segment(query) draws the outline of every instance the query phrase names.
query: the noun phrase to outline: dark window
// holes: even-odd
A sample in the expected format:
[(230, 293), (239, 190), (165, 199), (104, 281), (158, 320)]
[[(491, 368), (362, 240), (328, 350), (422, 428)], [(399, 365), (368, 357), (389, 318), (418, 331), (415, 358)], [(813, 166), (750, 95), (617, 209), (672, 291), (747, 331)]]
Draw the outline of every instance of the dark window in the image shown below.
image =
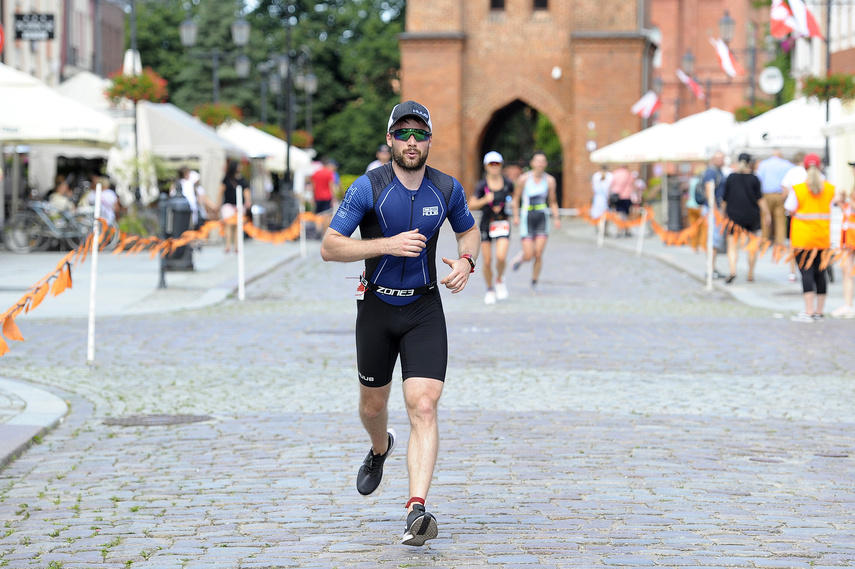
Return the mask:
[(490, 3), (490, 8), (493, 10), (504, 10), (505, 6), (505, 4), (504, 0), (491, 0)]
[(536, 10), (544, 10), (548, 9), (548, 0), (534, 0), (533, 4), (533, 8)]

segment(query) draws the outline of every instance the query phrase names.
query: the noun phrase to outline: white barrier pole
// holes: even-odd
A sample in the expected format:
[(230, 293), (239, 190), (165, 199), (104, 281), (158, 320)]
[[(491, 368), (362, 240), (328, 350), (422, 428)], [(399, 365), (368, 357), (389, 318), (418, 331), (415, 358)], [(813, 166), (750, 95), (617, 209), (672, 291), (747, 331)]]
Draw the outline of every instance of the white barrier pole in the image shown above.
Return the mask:
[(101, 212), (101, 197), (102, 185), (98, 183), (95, 190), (95, 201), (94, 216), (95, 220), (93, 228), (91, 247), (90, 286), (90, 299), (88, 327), (87, 360), (88, 365), (94, 364), (95, 348), (95, 313), (96, 295), (97, 275), (98, 255), (100, 243), (101, 225), (99, 220)]
[(646, 230), (647, 216), (647, 209), (643, 207), (642, 212), (642, 219), (639, 228), (637, 246), (636, 252), (636, 256), (641, 256), (642, 252), (644, 236)]
[(243, 187), (238, 184), (236, 194), (237, 218), (237, 235), (236, 244), (238, 256), (238, 297), (241, 302), (245, 299), (245, 272), (243, 216)]
[(606, 213), (603, 213), (600, 218), (598, 222), (598, 247), (602, 248), (604, 244), (604, 239), (606, 223)]
[(714, 237), (713, 233), (715, 229), (714, 224), (714, 212), (712, 207), (708, 207), (707, 222), (707, 267), (706, 290), (713, 290), (713, 273), (714, 269), (713, 258), (713, 241)]

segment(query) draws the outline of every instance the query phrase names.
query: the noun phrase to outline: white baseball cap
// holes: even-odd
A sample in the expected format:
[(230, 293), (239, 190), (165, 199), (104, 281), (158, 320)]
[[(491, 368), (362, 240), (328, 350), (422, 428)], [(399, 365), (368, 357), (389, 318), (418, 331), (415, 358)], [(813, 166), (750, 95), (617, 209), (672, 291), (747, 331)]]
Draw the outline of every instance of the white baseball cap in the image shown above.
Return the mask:
[(486, 165), (492, 162), (496, 162), (503, 163), (504, 161), (502, 156), (499, 152), (495, 151), (490, 151), (485, 155), (483, 160), (483, 164)]

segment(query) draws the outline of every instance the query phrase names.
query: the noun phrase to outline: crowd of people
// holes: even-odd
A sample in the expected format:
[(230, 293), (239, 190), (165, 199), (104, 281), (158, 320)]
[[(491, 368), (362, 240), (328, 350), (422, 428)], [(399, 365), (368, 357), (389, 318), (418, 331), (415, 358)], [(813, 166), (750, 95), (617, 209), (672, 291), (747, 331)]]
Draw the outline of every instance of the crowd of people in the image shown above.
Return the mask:
[[(689, 182), (686, 204), (688, 224), (693, 227), (710, 209), (724, 216), (726, 226), (715, 215), (712, 230), (712, 277), (730, 284), (737, 281), (740, 239), (746, 236), (755, 236), (772, 245), (792, 248), (793, 254), (787, 260), (790, 267), (789, 282), (801, 281), (804, 299), (804, 311), (792, 317), (792, 321), (808, 323), (824, 320), (833, 238), (831, 231), (832, 206), (842, 208), (842, 226), (837, 242), (844, 303), (830, 314), (837, 318), (855, 318), (853, 303), (853, 262), (855, 250), (855, 192), (837, 189), (823, 177), (821, 158), (815, 154), (796, 153), (790, 162), (777, 149), (770, 156), (758, 162), (748, 153), (740, 153), (733, 167), (725, 168), (725, 153), (716, 152), (705, 169), (699, 169)], [(611, 173), (606, 165), (591, 180), (592, 194), (591, 216), (596, 219), (608, 210), (610, 200), (621, 213), (626, 211), (626, 196), (630, 196), (627, 183), (628, 176), (623, 165)], [(689, 243), (695, 253), (706, 246), (706, 225), (698, 223)], [(754, 282), (758, 248), (748, 247), (746, 282)], [(721, 273), (717, 269), (717, 254), (727, 254), (728, 273)]]

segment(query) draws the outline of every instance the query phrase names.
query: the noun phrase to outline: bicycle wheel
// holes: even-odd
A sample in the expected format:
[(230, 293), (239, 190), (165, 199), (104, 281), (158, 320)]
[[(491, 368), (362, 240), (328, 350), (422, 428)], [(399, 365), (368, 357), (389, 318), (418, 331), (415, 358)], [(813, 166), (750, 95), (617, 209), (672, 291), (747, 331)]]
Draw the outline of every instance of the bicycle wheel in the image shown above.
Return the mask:
[(7, 225), (3, 236), (6, 246), (12, 251), (16, 253), (28, 253), (34, 251), (40, 251), (45, 249), (50, 245), (50, 241), (47, 237), (43, 223), (35, 213), (31, 212), (22, 212), (17, 214), (11, 219)]
[(68, 247), (75, 249), (81, 245), (92, 231), (94, 223), (94, 218), (87, 214), (83, 213), (75, 213), (72, 217), (72, 222), (68, 225), (64, 240)]

